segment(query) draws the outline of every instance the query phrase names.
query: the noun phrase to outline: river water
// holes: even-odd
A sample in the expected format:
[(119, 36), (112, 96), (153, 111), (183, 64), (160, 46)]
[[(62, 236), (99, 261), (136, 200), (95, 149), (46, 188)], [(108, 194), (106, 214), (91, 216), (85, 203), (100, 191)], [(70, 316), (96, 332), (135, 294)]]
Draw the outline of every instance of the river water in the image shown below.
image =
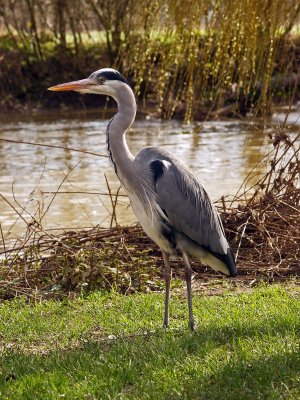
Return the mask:
[[(67, 150), (0, 141), (0, 221), (3, 234), (12, 237), (23, 236), (25, 225), (24, 220), (31, 221), (30, 215), (35, 215), (38, 220), (42, 216), (42, 227), (49, 229), (65, 229), (90, 227), (96, 225), (109, 226), (111, 222), (111, 198), (104, 194), (108, 192), (105, 175), (112, 193), (116, 193), (119, 183), (114, 175), (107, 158)], [(234, 195), (249, 172), (256, 164), (272, 147), (258, 122), (245, 122), (240, 120), (197, 122), (187, 126), (177, 121), (163, 121), (152, 119), (138, 119), (127, 134), (128, 144), (134, 155), (145, 146), (161, 146), (178, 156), (199, 178), (214, 201), (224, 195)], [(108, 117), (104, 118), (100, 111), (76, 112), (46, 112), (28, 116), (6, 115), (0, 117), (0, 137), (18, 141), (25, 141), (86, 150), (105, 155), (105, 134)], [(130, 224), (136, 221), (125, 197), (119, 197), (117, 212), (117, 219), (120, 224)], [(265, 167), (261, 165), (255, 169), (255, 173), (262, 173)], [(55, 191), (60, 191), (54, 196)]]

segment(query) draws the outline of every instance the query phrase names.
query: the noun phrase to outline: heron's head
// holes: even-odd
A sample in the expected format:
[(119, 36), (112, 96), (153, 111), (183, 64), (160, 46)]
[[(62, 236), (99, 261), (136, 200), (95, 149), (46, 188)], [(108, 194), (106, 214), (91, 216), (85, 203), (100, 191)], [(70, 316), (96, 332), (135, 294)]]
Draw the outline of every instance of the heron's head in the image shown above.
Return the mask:
[(48, 88), (48, 90), (53, 91), (76, 91), (80, 93), (86, 93), (101, 94), (116, 97), (124, 87), (129, 87), (128, 81), (117, 71), (113, 69), (108, 68), (104, 68), (96, 71), (91, 74), (88, 78), (76, 81), (61, 84)]

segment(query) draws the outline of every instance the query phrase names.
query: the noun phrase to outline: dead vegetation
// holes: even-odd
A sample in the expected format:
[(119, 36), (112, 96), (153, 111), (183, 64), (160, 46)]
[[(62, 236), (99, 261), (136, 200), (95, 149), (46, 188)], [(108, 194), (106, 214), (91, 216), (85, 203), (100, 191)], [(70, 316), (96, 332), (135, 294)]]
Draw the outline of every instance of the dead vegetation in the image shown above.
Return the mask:
[[(226, 209), (223, 214), (223, 219), (229, 239), (235, 249), (237, 255), (240, 275), (249, 275), (258, 276), (262, 275), (271, 280), (282, 280), (288, 277), (299, 275), (299, 264), (300, 249), (299, 245), (300, 233), (299, 227), (300, 217), (299, 156), (299, 135), (292, 141), (285, 133), (279, 132), (271, 136), (274, 147), (274, 154), (270, 161), (269, 171), (255, 184), (253, 194), (246, 200), (239, 202), (237, 207)], [(235, 200), (241, 199), (239, 194)]]
[[(22, 241), (6, 242), (0, 226), (2, 241), (0, 268), (0, 299), (9, 298), (21, 294), (31, 297), (55, 297), (70, 296), (96, 289), (115, 289), (127, 294), (137, 291), (159, 290), (164, 286), (161, 277), (161, 258), (160, 251), (143, 232), (139, 226), (106, 228), (96, 227), (90, 229), (60, 233), (44, 230), (42, 226), (43, 213), (38, 219), (33, 216), (31, 222), (27, 224), (27, 232)], [(236, 256), (239, 274), (232, 284), (254, 284), (261, 281), (276, 282), (299, 277), (300, 236), (299, 227), (300, 199), (299, 176), (299, 136), (291, 138), (285, 134), (282, 128), (270, 136), (274, 147), (273, 151), (261, 161), (269, 164), (268, 172), (254, 185), (250, 187), (247, 178), (233, 199), (222, 198), (217, 204), (223, 220), (227, 236)], [(220, 282), (220, 276), (197, 262), (192, 262), (195, 273), (195, 282)], [(175, 259), (173, 263), (175, 276), (181, 274), (181, 261)], [(112, 206), (116, 206), (117, 199), (110, 193)]]

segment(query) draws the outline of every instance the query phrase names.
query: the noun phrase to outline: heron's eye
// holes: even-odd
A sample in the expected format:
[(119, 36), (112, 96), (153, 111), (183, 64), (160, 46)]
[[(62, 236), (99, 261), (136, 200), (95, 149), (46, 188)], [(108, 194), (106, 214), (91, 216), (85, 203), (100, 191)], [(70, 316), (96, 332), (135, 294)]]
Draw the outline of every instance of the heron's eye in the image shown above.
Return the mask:
[(104, 76), (100, 76), (98, 79), (99, 84), (105, 84), (103, 83), (107, 80), (106, 79)]

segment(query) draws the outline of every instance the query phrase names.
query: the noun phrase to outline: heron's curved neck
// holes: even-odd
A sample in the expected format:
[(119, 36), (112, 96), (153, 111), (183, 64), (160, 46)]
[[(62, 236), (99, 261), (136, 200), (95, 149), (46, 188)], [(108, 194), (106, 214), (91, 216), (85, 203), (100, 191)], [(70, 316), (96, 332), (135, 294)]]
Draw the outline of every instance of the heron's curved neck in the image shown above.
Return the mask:
[(126, 132), (134, 121), (136, 113), (136, 102), (132, 91), (129, 86), (124, 86), (122, 90), (118, 91), (118, 95), (114, 97), (118, 105), (118, 112), (111, 120), (107, 128), (107, 150), (115, 171), (117, 175), (124, 185), (126, 186), (124, 180), (127, 180), (127, 176), (131, 172), (131, 168), (134, 157), (128, 147), (125, 136)]

